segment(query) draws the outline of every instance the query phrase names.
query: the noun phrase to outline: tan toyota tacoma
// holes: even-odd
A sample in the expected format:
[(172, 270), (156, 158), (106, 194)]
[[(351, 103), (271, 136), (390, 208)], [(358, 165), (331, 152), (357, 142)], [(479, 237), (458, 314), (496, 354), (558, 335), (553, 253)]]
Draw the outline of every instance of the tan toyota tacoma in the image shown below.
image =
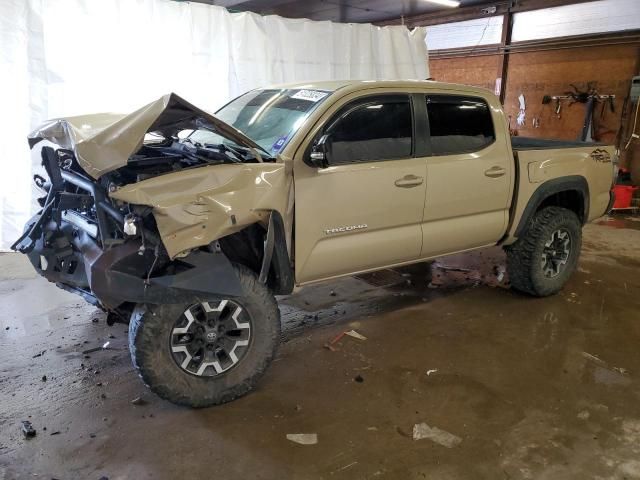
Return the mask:
[(250, 91), (232, 101), (211, 116), (172, 93), (128, 115), (101, 114), (53, 120), (41, 126), (28, 138), (33, 153), (42, 159), (42, 172), (33, 177), (42, 194), (39, 209), (12, 248), (28, 255), (36, 270), (58, 286), (78, 293), (108, 313), (108, 322), (128, 322), (131, 358), (144, 382), (161, 397), (176, 403), (200, 407), (227, 402), (251, 390), (274, 356), (280, 333), (280, 315), (274, 295), (290, 294), (293, 288), (343, 276), (425, 261), (436, 257), (496, 245), (505, 247), (512, 288), (533, 296), (547, 296), (560, 290), (576, 267), (581, 247), (581, 227), (611, 209), (616, 153), (613, 146), (511, 137), (499, 100), (485, 89), (426, 81), (348, 81), (278, 86)]

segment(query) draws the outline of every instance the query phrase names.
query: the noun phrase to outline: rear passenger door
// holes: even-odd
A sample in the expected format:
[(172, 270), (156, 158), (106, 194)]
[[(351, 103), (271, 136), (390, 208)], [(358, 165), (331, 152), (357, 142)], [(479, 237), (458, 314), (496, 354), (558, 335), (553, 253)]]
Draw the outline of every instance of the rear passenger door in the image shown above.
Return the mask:
[(495, 135), (505, 129), (503, 117), (499, 109), (490, 107), (485, 99), (472, 96), (439, 93), (426, 95), (430, 152), (427, 158), (427, 184), (424, 217), (422, 257), (427, 257), (469, 249), (496, 243), (504, 233), (508, 220), (508, 210), (512, 184), (513, 164), (503, 135)]
[[(311, 144), (323, 135), (331, 138), (331, 160), (327, 168), (316, 168), (309, 165), (308, 159), (297, 158), (294, 164), (295, 192), (295, 265), (297, 283), (304, 283), (368, 270), (418, 259), (421, 251), (422, 237), (421, 225), (424, 205), (426, 166), (425, 158), (415, 158), (413, 115), (411, 95), (390, 93), (362, 96), (351, 96), (328, 112)], [(304, 155), (309, 155), (308, 147)]]

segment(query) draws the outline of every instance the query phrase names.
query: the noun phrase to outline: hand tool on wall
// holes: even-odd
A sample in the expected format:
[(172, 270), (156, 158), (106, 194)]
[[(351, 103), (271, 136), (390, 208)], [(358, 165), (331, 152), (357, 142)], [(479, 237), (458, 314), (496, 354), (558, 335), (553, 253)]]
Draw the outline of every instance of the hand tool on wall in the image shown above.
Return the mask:
[(562, 96), (552, 96), (547, 95), (543, 96), (542, 104), (545, 105), (550, 103), (555, 100), (555, 114), (557, 118), (561, 118), (561, 110), (562, 106), (561, 101), (563, 99), (567, 99), (570, 97)]

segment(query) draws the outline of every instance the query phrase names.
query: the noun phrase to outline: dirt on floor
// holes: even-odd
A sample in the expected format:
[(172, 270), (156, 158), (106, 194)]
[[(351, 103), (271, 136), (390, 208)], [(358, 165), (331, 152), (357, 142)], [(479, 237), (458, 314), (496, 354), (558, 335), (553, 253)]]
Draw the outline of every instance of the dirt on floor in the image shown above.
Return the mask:
[[(478, 251), (406, 268), (375, 273), (305, 288), (281, 300), (284, 339), (277, 358), (254, 392), (230, 404), (198, 411), (173, 405), (150, 394), (130, 365), (125, 325), (106, 326), (104, 314), (37, 276), (22, 255), (0, 254), (0, 479), (173, 479), (177, 478), (274, 479), (639, 479), (640, 470), (640, 223), (632, 219), (606, 219), (585, 227), (584, 247), (579, 269), (559, 295), (539, 300), (509, 291), (503, 253), (498, 249)], [(34, 438), (24, 438), (21, 421), (30, 421), (37, 432)], [(339, 335), (352, 329), (367, 339)]]

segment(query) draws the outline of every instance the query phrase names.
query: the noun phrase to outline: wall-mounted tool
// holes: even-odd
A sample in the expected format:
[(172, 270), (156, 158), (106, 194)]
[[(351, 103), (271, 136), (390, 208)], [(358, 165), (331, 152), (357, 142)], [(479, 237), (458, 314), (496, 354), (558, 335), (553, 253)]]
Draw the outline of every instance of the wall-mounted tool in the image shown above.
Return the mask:
[(570, 98), (567, 96), (552, 96), (547, 95), (543, 96), (542, 104), (545, 105), (550, 103), (555, 100), (555, 114), (557, 118), (561, 118), (561, 109), (562, 107), (561, 100)]

